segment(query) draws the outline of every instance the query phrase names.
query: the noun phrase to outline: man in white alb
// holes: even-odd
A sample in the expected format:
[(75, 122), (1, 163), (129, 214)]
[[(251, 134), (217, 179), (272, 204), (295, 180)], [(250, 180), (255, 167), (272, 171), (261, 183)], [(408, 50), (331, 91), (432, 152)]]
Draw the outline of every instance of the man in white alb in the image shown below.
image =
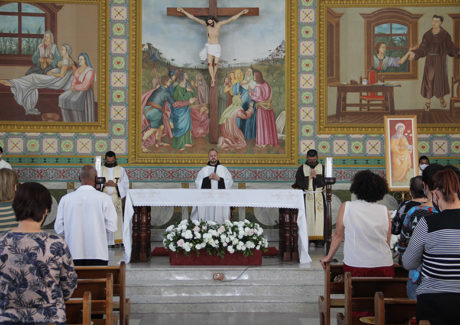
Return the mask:
[[(209, 160), (206, 166), (201, 169), (197, 176), (196, 181), (195, 179), (196, 188), (201, 189), (231, 189), (233, 182), (231, 174), (226, 167), (220, 164), (218, 160), (218, 152), (214, 149), (209, 149), (208, 156)], [(195, 207), (192, 209), (191, 218), (193, 220), (199, 220), (214, 221), (221, 224), (225, 222), (225, 220), (229, 220), (230, 211), (230, 207)]]
[(3, 149), (0, 145), (0, 169), (5, 168), (12, 169), (11, 165), (9, 163), (2, 159), (3, 153)]
[(105, 164), (101, 168), (101, 177), (106, 177), (106, 182), (103, 186), (103, 192), (107, 194), (111, 197), (117, 213), (117, 231), (114, 233), (108, 233), (108, 244), (119, 246), (122, 242), (123, 217), (122, 212), (122, 200), (126, 195), (129, 189), (129, 179), (125, 169), (117, 164), (116, 154), (112, 151), (108, 151), (105, 155)]
[(62, 197), (59, 203), (54, 227), (57, 234), (62, 234), (68, 245), (75, 265), (108, 265), (108, 255), (107, 232), (115, 232), (117, 229), (117, 215), (111, 199), (107, 194), (100, 192), (95, 189), (95, 181), (97, 174), (96, 170), (93, 166), (87, 165), (81, 168), (79, 177), (81, 185), (77, 190)]

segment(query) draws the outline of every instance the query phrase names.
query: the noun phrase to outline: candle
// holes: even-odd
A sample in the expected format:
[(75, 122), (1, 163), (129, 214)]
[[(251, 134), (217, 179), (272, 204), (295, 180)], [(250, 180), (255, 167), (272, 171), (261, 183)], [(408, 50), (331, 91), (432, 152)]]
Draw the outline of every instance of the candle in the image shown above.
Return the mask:
[(95, 168), (97, 172), (97, 175), (98, 177), (101, 176), (101, 163), (102, 159), (101, 156), (96, 156), (95, 159)]
[(333, 158), (331, 157), (326, 157), (325, 177), (328, 178), (332, 178), (333, 176)]

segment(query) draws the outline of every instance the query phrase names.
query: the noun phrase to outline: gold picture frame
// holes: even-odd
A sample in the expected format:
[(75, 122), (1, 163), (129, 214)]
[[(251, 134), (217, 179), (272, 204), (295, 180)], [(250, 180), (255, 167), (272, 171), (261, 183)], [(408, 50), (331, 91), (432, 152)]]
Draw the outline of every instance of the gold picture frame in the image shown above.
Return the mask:
[[(108, 133), (108, 87), (109, 9), (109, 0), (95, 0), (73, 1), (68, 0), (24, 1), (11, 1), (0, 1), (0, 5), (18, 5), (16, 14), (13, 10), (13, 15), (28, 16), (20, 11), (25, 6), (33, 6), (37, 8), (37, 12), (42, 12), (45, 19), (45, 30), (53, 33), (55, 43), (60, 51), (63, 44), (70, 44), (72, 51), (71, 57), (78, 67), (78, 58), (80, 53), (85, 53), (94, 71), (91, 83), (93, 101), (89, 104), (88, 121), (78, 122), (74, 119), (64, 122), (62, 113), (58, 106), (59, 98), (67, 88), (49, 88), (38, 86), (38, 99), (34, 113), (30, 114), (24, 103), (20, 105), (7, 88), (0, 89), (0, 96), (7, 100), (17, 113), (7, 119), (0, 118), (0, 129), (5, 132), (88, 133)], [(1, 56), (0, 68), (1, 78), (6, 80), (19, 79), (26, 76), (26, 71), (32, 64), (32, 54), (27, 55), (20, 55), (8, 60)], [(17, 119), (15, 115), (23, 115), (24, 120)], [(22, 32), (18, 34), (20, 39), (26, 37)], [(35, 37), (46, 31), (41, 30)], [(2, 109), (6, 109), (5, 100)], [(54, 107), (48, 111), (48, 105)]]
[(393, 116), (384, 116), (384, 125), (386, 160), (386, 178), (391, 191), (408, 191), (411, 178), (419, 175), (418, 168), (417, 132), (417, 117), (414, 115), (410, 116), (398, 115)]
[[(189, 150), (181, 152), (170, 147), (158, 151), (154, 148), (149, 152), (143, 149), (141, 111), (142, 79), (142, 21), (143, 17), (142, 10), (142, 1), (130, 0), (130, 66), (129, 131), (129, 158), (130, 164), (147, 165), (164, 165), (195, 166), (202, 165), (206, 160), (208, 148), (200, 148), (196, 153)], [(285, 0), (285, 30), (285, 50), (286, 56), (284, 69), (285, 73), (284, 79), (286, 120), (285, 125), (285, 140), (284, 153), (274, 153), (262, 149), (258, 152), (246, 153), (228, 152), (218, 149), (220, 158), (228, 165), (239, 166), (292, 166), (297, 165), (298, 141), (298, 97), (297, 83), (298, 73), (297, 53), (298, 49), (298, 7), (290, 1)], [(231, 3), (225, 3), (226, 7), (236, 6)], [(243, 6), (253, 7), (250, 2)], [(167, 9), (168, 5), (163, 8), (166, 16)]]
[[(415, 61), (416, 66), (406, 58), (410, 70), (404, 73), (388, 72), (378, 73), (376, 82), (394, 88), (387, 94), (380, 94), (392, 99), (383, 103), (380, 111), (371, 109), (361, 99), (364, 88), (363, 80), (367, 83), (369, 76), (369, 69), (373, 69), (370, 51), (374, 51), (378, 38), (372, 34), (378, 20), (377, 14), (390, 16), (401, 21), (405, 14), (408, 21), (407, 39), (405, 44), (407, 52), (409, 47), (420, 44), (423, 34), (430, 29), (433, 14), (441, 14), (444, 18), (443, 26), (457, 43), (460, 23), (454, 13), (459, 11), (460, 7), (458, 1), (452, 0), (407, 0), (403, 1), (379, 0), (362, 1), (358, 0), (318, 0), (317, 18), (318, 22), (317, 37), (317, 65), (318, 69), (317, 106), (318, 111), (317, 126), (318, 134), (383, 134), (383, 115), (418, 115), (418, 132), (426, 134), (455, 134), (460, 126), (460, 118), (449, 112), (449, 94), (444, 98), (448, 106), (442, 106), (436, 96), (432, 98), (431, 112), (424, 112), (424, 99), (419, 92), (424, 70), (425, 58)], [(449, 86), (456, 66), (449, 56), (447, 60)], [(387, 44), (387, 50), (392, 45)]]

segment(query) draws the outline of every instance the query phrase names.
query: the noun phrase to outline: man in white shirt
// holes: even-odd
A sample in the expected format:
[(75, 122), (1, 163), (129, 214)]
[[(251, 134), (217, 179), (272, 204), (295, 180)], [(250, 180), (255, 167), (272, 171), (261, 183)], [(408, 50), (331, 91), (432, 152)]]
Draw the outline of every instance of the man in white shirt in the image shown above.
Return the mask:
[[(208, 156), (209, 160), (206, 166), (201, 169), (197, 176), (195, 183), (197, 189), (230, 189), (233, 184), (232, 176), (228, 169), (218, 162), (218, 152), (214, 149), (209, 149)], [(199, 220), (214, 221), (217, 223), (223, 223), (229, 219), (230, 211), (230, 207), (194, 207), (191, 214), (191, 220)]]
[(9, 163), (2, 159), (3, 153), (3, 149), (0, 145), (0, 169), (5, 168), (12, 169), (11, 165)]
[(107, 232), (115, 232), (117, 229), (117, 215), (111, 199), (107, 194), (100, 192), (95, 189), (95, 179), (97, 175), (96, 169), (93, 166), (87, 165), (81, 168), (79, 177), (81, 185), (77, 190), (62, 197), (59, 203), (54, 227), (57, 234), (63, 234), (68, 245), (75, 265), (108, 265), (108, 255)]
[(122, 199), (125, 198), (129, 188), (129, 179), (125, 169), (117, 164), (116, 154), (112, 151), (108, 151), (105, 155), (105, 164), (101, 168), (101, 176), (106, 178), (106, 182), (103, 186), (103, 192), (107, 194), (111, 197), (117, 213), (117, 229), (116, 233), (108, 232), (108, 245), (114, 245), (119, 246), (122, 242), (123, 219), (122, 210)]

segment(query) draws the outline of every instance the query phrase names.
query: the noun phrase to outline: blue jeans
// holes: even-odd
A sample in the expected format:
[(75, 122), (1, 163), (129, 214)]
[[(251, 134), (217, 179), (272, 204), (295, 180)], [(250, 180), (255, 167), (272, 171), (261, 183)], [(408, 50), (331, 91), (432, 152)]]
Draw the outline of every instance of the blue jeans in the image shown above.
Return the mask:
[(416, 290), (419, 284), (415, 283), (413, 283), (411, 279), (408, 279), (406, 286), (407, 294), (408, 298), (411, 299), (415, 299), (416, 301), (417, 297), (416, 294)]

